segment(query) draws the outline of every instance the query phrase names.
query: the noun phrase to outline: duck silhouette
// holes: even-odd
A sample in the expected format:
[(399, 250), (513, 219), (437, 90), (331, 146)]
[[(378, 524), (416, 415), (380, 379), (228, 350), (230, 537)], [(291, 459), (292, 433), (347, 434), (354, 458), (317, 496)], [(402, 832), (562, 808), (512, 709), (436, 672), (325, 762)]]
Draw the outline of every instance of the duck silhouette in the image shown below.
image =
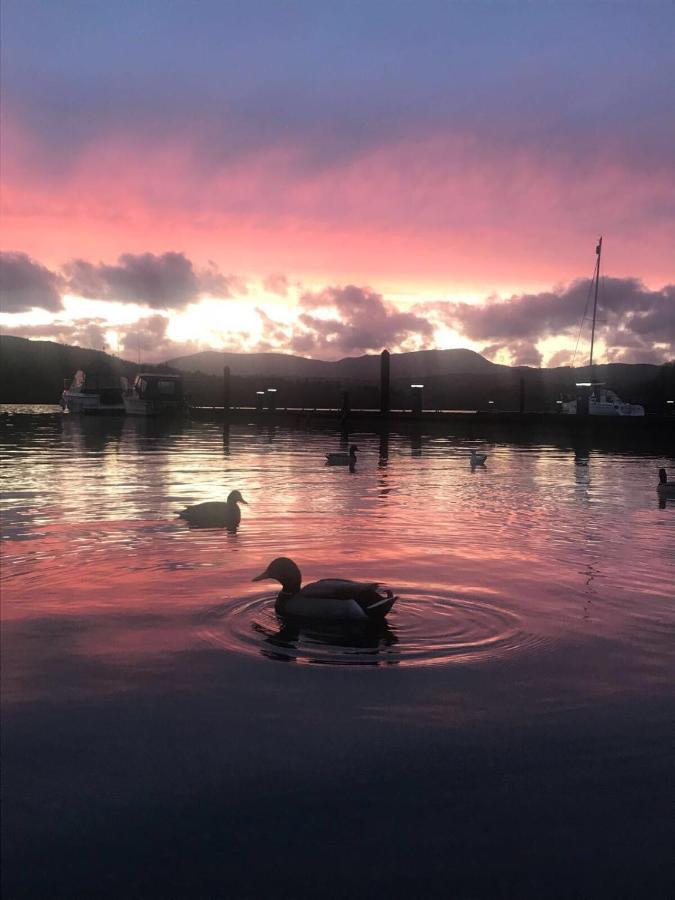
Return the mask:
[(301, 587), (302, 576), (299, 568), (292, 559), (280, 557), (273, 560), (261, 574), (255, 577), (253, 581), (272, 579), (281, 583), (282, 588), (276, 598), (275, 609), (280, 616), (294, 616), (308, 619), (340, 621), (362, 621), (383, 619), (398, 599), (391, 590), (378, 591), (378, 582), (359, 582), (343, 579), (323, 579)]
[(478, 465), (484, 465), (487, 459), (487, 454), (479, 454), (473, 448), (470, 452), (470, 464), (472, 467)]
[(357, 445), (352, 444), (349, 449), (349, 453), (340, 452), (326, 453), (326, 465), (346, 465), (353, 467), (356, 463), (356, 453), (358, 449)]
[(241, 512), (239, 508), (240, 503), (247, 505), (241, 494), (238, 490), (233, 490), (228, 496), (226, 501), (209, 501), (188, 507), (178, 513), (179, 518), (183, 519), (192, 527), (225, 527), (231, 530), (236, 530), (241, 520)]

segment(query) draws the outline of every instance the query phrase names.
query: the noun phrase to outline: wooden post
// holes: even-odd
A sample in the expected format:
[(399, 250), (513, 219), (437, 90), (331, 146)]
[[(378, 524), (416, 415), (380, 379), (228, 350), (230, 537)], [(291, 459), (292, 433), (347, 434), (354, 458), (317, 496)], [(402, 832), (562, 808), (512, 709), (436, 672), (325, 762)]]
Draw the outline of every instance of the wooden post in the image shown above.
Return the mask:
[(421, 414), (423, 410), (423, 385), (411, 385), (412, 396), (411, 399), (411, 412), (415, 414)]
[(348, 415), (350, 411), (350, 394), (348, 390), (343, 390), (342, 394), (341, 415), (344, 417)]
[(230, 394), (230, 366), (225, 366), (223, 370), (223, 407), (224, 415), (227, 416), (230, 410), (231, 405)]
[(381, 354), (380, 381), (380, 410), (381, 414), (386, 415), (390, 412), (390, 355), (388, 350), (384, 349)]

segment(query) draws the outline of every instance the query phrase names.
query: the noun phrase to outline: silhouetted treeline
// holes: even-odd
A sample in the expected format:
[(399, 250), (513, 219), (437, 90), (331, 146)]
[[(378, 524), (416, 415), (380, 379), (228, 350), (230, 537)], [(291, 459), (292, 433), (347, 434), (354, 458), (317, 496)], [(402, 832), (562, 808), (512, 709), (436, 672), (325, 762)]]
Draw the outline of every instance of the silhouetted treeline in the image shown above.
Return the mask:
[[(485, 370), (424, 376), (424, 408), (429, 409), (474, 409), (519, 410), (521, 401), (521, 378), (524, 382), (525, 409), (529, 411), (554, 411), (561, 396), (574, 396), (574, 382), (589, 380), (588, 368), (535, 369), (494, 366)], [(2, 335), (0, 339), (0, 403), (57, 403), (65, 380), (70, 380), (77, 369), (92, 373), (124, 375), (131, 381), (139, 370), (138, 364), (109, 356), (103, 352)], [(379, 408), (379, 383), (349, 379), (335, 379), (233, 375), (230, 380), (230, 403), (235, 406), (255, 406), (256, 392), (275, 387), (277, 407), (340, 408), (344, 390), (348, 392), (351, 408)], [(625, 401), (644, 404), (647, 412), (657, 414), (666, 411), (666, 399), (675, 399), (675, 362), (659, 366), (644, 364), (613, 364), (594, 367), (594, 378), (603, 382)], [(199, 372), (183, 372), (186, 389), (195, 405), (223, 406), (223, 377)], [(396, 353), (391, 357), (391, 408), (411, 408), (410, 378), (396, 377)], [(165, 366), (154, 366), (143, 363), (142, 369), (148, 371), (178, 371)]]

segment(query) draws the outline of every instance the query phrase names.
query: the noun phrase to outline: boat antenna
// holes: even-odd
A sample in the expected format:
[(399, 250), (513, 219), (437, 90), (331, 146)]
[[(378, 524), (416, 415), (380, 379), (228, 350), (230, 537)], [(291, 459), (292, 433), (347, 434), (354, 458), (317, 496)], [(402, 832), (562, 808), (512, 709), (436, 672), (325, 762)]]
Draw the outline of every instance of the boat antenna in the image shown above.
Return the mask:
[(596, 321), (600, 267), (602, 244), (602, 236), (600, 236), (596, 248), (596, 253), (597, 257), (595, 271), (594, 305), (593, 310), (589, 364), (589, 380), (593, 382), (593, 355)]

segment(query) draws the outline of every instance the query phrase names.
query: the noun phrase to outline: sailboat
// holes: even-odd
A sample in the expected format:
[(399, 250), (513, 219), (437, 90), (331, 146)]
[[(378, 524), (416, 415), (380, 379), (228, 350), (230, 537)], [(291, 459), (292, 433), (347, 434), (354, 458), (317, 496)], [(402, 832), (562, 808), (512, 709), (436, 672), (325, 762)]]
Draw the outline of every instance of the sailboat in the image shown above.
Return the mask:
[(601, 255), (602, 251), (602, 235), (598, 241), (596, 248), (596, 263), (593, 279), (594, 295), (589, 364), (589, 381), (576, 384), (578, 394), (577, 399), (562, 402), (561, 407), (563, 414), (576, 414), (583, 411), (583, 406), (588, 405), (587, 411), (589, 415), (614, 416), (645, 416), (644, 406), (625, 402), (613, 391), (607, 388), (603, 382), (597, 382), (593, 380), (593, 355), (596, 325)]

